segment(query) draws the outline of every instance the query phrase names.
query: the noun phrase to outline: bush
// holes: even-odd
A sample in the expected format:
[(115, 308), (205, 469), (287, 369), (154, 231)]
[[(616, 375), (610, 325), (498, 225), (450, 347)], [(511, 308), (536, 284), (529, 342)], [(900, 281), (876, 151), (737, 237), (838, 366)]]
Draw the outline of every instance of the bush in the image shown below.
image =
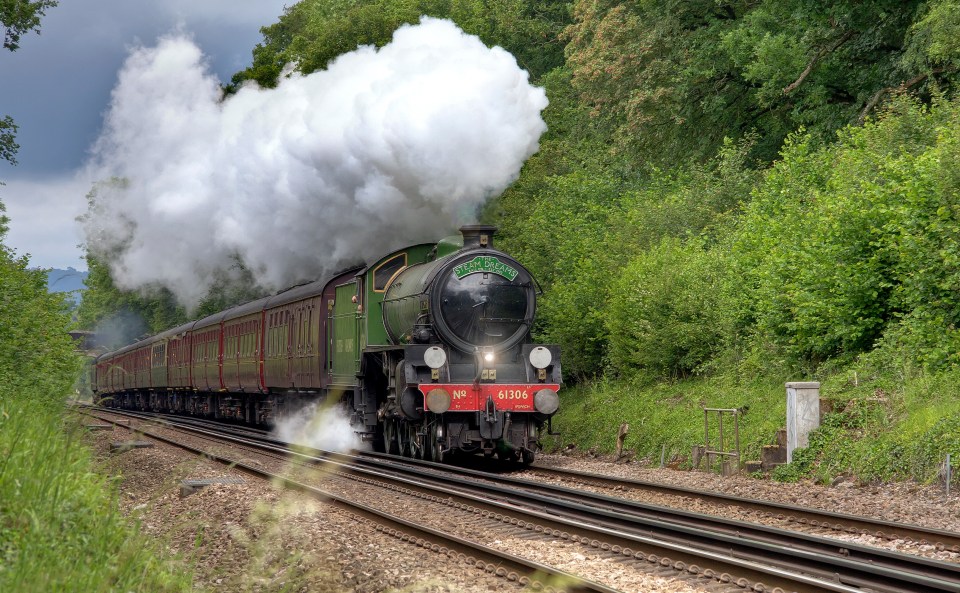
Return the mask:
[(731, 247), (738, 274), (744, 278), (743, 309), (756, 326), (758, 339), (774, 342), (800, 366), (812, 368), (835, 357), (848, 362), (882, 341), (908, 345), (921, 363), (935, 367), (958, 362), (960, 303), (956, 296), (960, 287), (960, 207), (957, 203), (958, 184), (960, 103), (942, 103), (929, 110), (903, 99), (881, 120), (841, 132), (838, 145), (814, 151), (806, 137), (794, 137), (783, 151), (783, 159), (770, 170), (739, 223)]
[[(79, 367), (79, 357), (74, 353), (72, 341), (68, 333), (69, 318), (66, 313), (67, 307), (62, 294), (47, 293), (46, 274), (41, 270), (29, 270), (28, 258), (16, 256), (0, 242), (0, 388), (4, 397), (20, 397), (33, 399), (37, 403), (59, 403), (72, 385)], [(0, 214), (0, 241), (4, 236), (6, 219)]]
[(503, 246), (530, 270), (545, 290), (538, 302), (537, 339), (544, 342), (553, 342), (561, 345), (564, 371), (567, 376), (580, 377), (593, 375), (602, 368), (606, 349), (606, 333), (601, 312), (607, 299), (608, 285), (618, 267), (614, 252), (610, 248), (608, 229), (611, 220), (619, 216), (619, 198), (623, 185), (610, 177), (589, 177), (581, 172), (546, 178), (535, 199), (520, 218), (519, 214), (509, 221), (509, 236)]
[[(712, 235), (721, 228), (720, 221), (737, 210), (741, 200), (760, 176), (745, 163), (753, 141), (749, 139), (738, 144), (727, 142), (712, 162), (668, 172), (651, 169), (642, 175), (614, 174), (615, 167), (589, 168), (561, 175), (534, 177), (539, 183), (521, 180), (520, 185), (533, 185), (521, 191), (513, 189), (500, 202), (505, 248), (531, 269), (544, 288), (538, 316), (538, 340), (557, 342), (562, 347), (565, 375), (580, 378), (601, 375), (611, 361), (616, 372), (637, 366), (611, 360), (608, 332), (615, 326), (624, 331), (608, 310), (612, 287), (624, 275), (624, 268), (636, 259), (650, 258), (649, 252), (668, 239), (694, 239), (703, 233), (702, 249), (713, 242)], [(712, 337), (717, 329), (711, 326), (702, 329)]]
[(695, 372), (714, 357), (721, 347), (725, 332), (725, 262), (721, 253), (706, 248), (700, 241), (682, 242), (676, 239), (664, 239), (659, 245), (633, 259), (613, 285), (605, 314), (606, 326), (610, 336), (610, 360), (612, 368), (622, 374), (640, 373), (650, 378), (665, 377), (683, 377)]

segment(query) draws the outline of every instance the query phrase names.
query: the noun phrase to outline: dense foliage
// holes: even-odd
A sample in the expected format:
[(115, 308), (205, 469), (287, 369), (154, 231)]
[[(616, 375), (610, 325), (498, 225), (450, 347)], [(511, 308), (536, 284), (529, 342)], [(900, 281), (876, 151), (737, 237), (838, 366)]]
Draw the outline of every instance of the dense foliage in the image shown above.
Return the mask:
[(0, 449), (3, 453), (3, 462), (0, 466), (0, 590), (26, 593), (67, 592), (78, 593), (124, 591), (149, 593), (192, 590), (190, 570), (169, 565), (157, 546), (147, 543), (117, 508), (116, 489), (110, 478), (96, 473), (96, 465), (82, 439), (85, 428), (73, 418), (64, 421), (62, 409), (39, 405), (26, 399), (0, 401)]
[(387, 43), (400, 25), (417, 23), (423, 15), (452, 19), (466, 32), (478, 36), (490, 45), (499, 45), (510, 51), (522, 66), (535, 78), (563, 63), (563, 46), (557, 35), (570, 19), (565, 4), (543, 0), (303, 0), (287, 8), (277, 23), (263, 28), (264, 42), (253, 49), (253, 65), (233, 77), (233, 86), (252, 79), (262, 86), (274, 86), (287, 65), (295, 65), (300, 72), (309, 73), (325, 67), (331, 60), (362, 45), (382, 46)]
[[(184, 567), (171, 567), (154, 546), (139, 537), (116, 506), (116, 490), (108, 477), (97, 475), (90, 452), (81, 441), (83, 427), (70, 417), (65, 418), (63, 406), (80, 370), (80, 361), (68, 332), (71, 321), (64, 293), (48, 293), (46, 270), (30, 269), (28, 257), (17, 255), (4, 244), (8, 221), (0, 202), (0, 590), (26, 592), (189, 591), (191, 575)], [(53, 0), (0, 2), (0, 22), (5, 30), (4, 49), (16, 50), (22, 34), (39, 28), (39, 21), (45, 10), (58, 4)], [(9, 116), (0, 118), (0, 159), (15, 164), (17, 126)]]
[(934, 369), (959, 363), (957, 323), (960, 313), (958, 298), (960, 189), (956, 167), (960, 158), (958, 138), (960, 103), (937, 103), (930, 110), (902, 100), (882, 120), (842, 132), (836, 146), (812, 151), (808, 137), (798, 137), (784, 150), (783, 159), (770, 170), (738, 226), (734, 252), (741, 261), (740, 272), (753, 292), (749, 297), (758, 330), (780, 345), (793, 358), (816, 364), (828, 359), (864, 353), (879, 345), (903, 349), (915, 363)]
[(5, 160), (10, 163), (15, 165), (17, 162), (15, 156), (20, 146), (16, 143), (16, 135), (18, 127), (11, 116), (4, 116), (0, 121), (0, 159)]
[(115, 490), (107, 478), (94, 473), (90, 452), (81, 444), (83, 426), (64, 418), (63, 404), (79, 372), (79, 360), (68, 332), (70, 319), (62, 293), (47, 293), (46, 272), (29, 268), (29, 261), (3, 245), (7, 219), (0, 215), (0, 461), (0, 590), (30, 592), (53, 591), (188, 591), (189, 575), (172, 572), (152, 549), (137, 538), (115, 505)]
[(7, 219), (2, 215), (3, 207), (0, 203), (0, 395), (4, 399), (18, 397), (37, 400), (39, 404), (52, 399), (58, 402), (72, 385), (78, 365), (73, 350), (73, 343), (67, 331), (70, 322), (63, 294), (47, 292), (46, 275), (42, 270), (29, 269), (29, 260), (24, 256), (18, 256), (3, 245), (2, 241), (7, 231)]
[(48, 9), (57, 6), (59, 0), (4, 0), (0, 5), (0, 23), (4, 30), (3, 48), (12, 51), (19, 49), (21, 35), (32, 31), (39, 32), (40, 21)]
[(626, 376), (638, 371), (649, 377), (680, 377), (704, 370), (710, 361), (756, 358), (772, 364), (771, 354), (788, 368), (813, 372), (826, 361), (848, 361), (881, 345), (909, 352), (912, 363), (934, 369), (957, 363), (957, 219), (957, 130), (958, 103), (938, 100), (929, 108), (903, 98), (879, 119), (842, 132), (834, 145), (820, 146), (809, 132), (790, 137), (778, 162), (764, 172), (747, 167), (751, 145), (728, 145), (710, 165), (670, 174), (654, 171), (640, 184), (578, 173), (547, 178), (526, 218), (517, 222), (511, 243), (550, 289), (543, 299), (544, 336), (565, 345), (565, 358), (574, 373), (604, 367)]
[(94, 255), (87, 253), (86, 258), (89, 274), (85, 282), (87, 287), (77, 312), (77, 321), (80, 326), (96, 331), (99, 345), (106, 348), (116, 348), (195, 319), (199, 319), (241, 303), (264, 296), (263, 291), (256, 288), (248, 272), (238, 264), (236, 272), (242, 277), (248, 278), (246, 282), (228, 281), (225, 276), (215, 283), (214, 287), (194, 310), (188, 311), (178, 304), (172, 293), (164, 287), (155, 287), (145, 290), (131, 291), (118, 288), (110, 274), (109, 267)]
[(819, 140), (830, 140), (835, 130), (869, 116), (884, 96), (901, 88), (925, 95), (939, 83), (951, 86), (956, 79), (957, 59), (956, 48), (957, 6), (956, 2), (875, 0), (869, 2), (785, 0), (742, 1), (738, 0), (679, 2), (675, 0), (653, 0), (630, 2), (581, 0), (575, 3), (575, 24), (569, 28), (567, 52), (576, 87), (600, 117), (608, 121), (613, 138), (620, 147), (645, 158), (672, 165), (694, 158), (708, 158), (726, 138), (739, 138), (753, 130), (760, 134), (757, 153), (767, 159), (774, 158), (784, 137), (802, 125)]

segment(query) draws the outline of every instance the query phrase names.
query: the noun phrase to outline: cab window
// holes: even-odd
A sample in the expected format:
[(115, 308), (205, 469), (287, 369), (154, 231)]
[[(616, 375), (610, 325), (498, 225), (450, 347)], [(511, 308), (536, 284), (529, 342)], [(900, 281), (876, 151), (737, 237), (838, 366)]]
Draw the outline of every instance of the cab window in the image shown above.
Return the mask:
[(406, 266), (407, 258), (407, 254), (403, 253), (393, 257), (384, 262), (373, 271), (373, 288), (375, 292), (384, 292), (388, 283), (399, 270)]

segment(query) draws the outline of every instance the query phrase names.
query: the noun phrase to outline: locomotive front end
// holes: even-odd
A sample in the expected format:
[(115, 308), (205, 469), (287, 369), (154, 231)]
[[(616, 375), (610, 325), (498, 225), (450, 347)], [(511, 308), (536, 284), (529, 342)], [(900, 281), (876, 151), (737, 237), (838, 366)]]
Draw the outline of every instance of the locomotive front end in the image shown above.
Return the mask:
[(493, 226), (462, 227), (463, 245), (459, 248), (439, 246), (434, 260), (411, 266), (397, 274), (387, 288), (383, 303), (383, 321), (392, 342), (404, 345), (403, 359), (397, 366), (396, 379), (397, 413), (406, 421), (419, 424), (428, 455), (437, 460), (454, 451), (476, 452), (529, 462), (534, 459), (539, 431), (558, 409), (561, 378), (559, 346), (532, 344), (529, 337), (536, 310), (536, 285), (530, 273), (512, 257), (493, 248)]

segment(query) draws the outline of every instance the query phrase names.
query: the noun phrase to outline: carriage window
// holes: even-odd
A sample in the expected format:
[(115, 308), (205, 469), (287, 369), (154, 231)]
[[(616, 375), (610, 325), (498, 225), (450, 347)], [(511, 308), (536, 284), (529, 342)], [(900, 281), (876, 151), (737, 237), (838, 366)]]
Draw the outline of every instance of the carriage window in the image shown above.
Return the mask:
[(389, 282), (397, 272), (406, 266), (407, 258), (407, 253), (402, 253), (384, 262), (373, 271), (373, 287), (375, 292), (384, 292)]

